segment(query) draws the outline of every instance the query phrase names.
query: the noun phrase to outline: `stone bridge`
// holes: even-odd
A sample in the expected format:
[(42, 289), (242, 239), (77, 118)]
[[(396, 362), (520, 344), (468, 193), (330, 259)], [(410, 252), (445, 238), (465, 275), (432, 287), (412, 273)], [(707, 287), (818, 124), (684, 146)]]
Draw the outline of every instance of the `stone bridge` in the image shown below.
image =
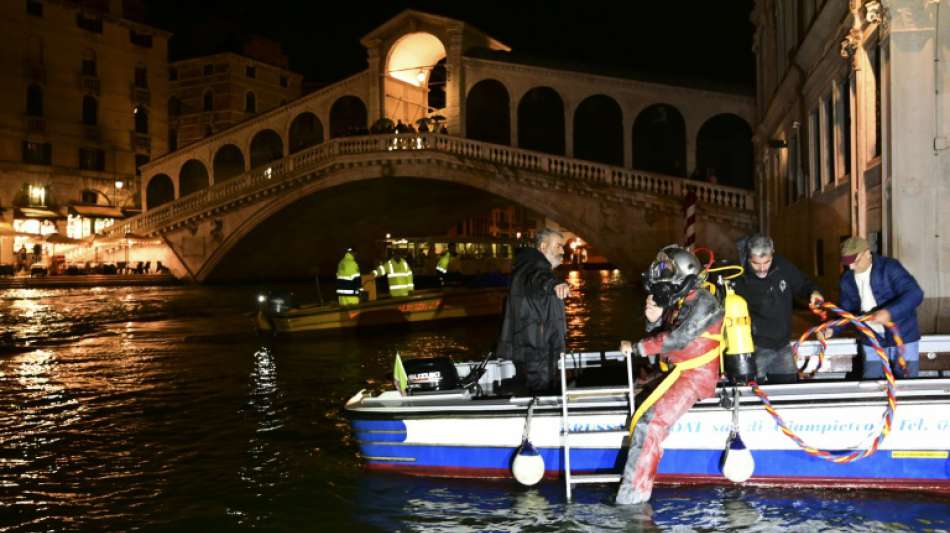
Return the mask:
[[(697, 242), (732, 255), (734, 239), (756, 227), (754, 193), (748, 190), (716, 185), (441, 134), (393, 134), (335, 138), (272, 161), (230, 179), (213, 184), (108, 228), (105, 232), (116, 237), (129, 233), (159, 237), (166, 247), (163, 261), (177, 276), (199, 282), (206, 281), (229, 253), (251, 232), (293, 203), (356, 183), (381, 184), (418, 181), (445, 184), (475, 190), (516, 203), (553, 220), (580, 235), (627, 272), (642, 269), (662, 245), (683, 240), (683, 200), (689, 186), (698, 194)], [(361, 206), (355, 202), (347, 223), (323, 229), (342, 233), (360, 224)], [(440, 210), (452, 212), (456, 205), (444, 205)], [(335, 262), (339, 250), (329, 252)], [(296, 228), (289, 231), (316, 231), (303, 228)]]

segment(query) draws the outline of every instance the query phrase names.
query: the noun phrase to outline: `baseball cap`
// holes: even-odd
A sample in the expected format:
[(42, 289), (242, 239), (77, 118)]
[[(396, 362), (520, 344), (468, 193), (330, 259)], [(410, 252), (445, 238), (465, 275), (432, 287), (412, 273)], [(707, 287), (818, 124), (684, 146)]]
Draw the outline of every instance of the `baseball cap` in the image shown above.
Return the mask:
[(857, 258), (859, 254), (869, 249), (868, 243), (865, 238), (857, 237), (850, 237), (843, 242), (841, 246), (841, 263), (846, 266), (852, 264)]

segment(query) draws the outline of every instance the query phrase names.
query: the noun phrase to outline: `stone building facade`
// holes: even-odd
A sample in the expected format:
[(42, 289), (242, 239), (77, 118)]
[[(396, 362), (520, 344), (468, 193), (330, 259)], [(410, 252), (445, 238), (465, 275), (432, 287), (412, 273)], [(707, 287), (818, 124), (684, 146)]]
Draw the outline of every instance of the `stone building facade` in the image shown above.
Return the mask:
[(286, 56), (280, 53), (279, 44), (274, 43), (275, 49), (265, 50), (266, 54), (256, 53), (253, 49), (246, 49), (244, 54), (224, 53), (172, 62), (169, 68), (170, 95), (168, 101), (169, 118), (168, 143), (173, 151), (228, 128), (260, 113), (264, 113), (299, 98), (301, 94), (302, 76), (289, 70)]
[[(165, 104), (168, 94), (167, 33), (125, 18), (122, 1), (112, 1), (104, 7), (88, 7), (72, 2), (29, 0), (0, 3), (0, 33), (4, 51), (0, 56), (0, 102), (0, 205), (3, 220), (21, 233), (52, 233), (83, 237), (115, 219), (140, 210), (138, 166), (169, 151), (164, 136), (153, 133), (168, 130)], [(1, 260), (8, 263), (14, 245), (24, 237), (0, 238)]]
[(898, 258), (917, 277), (927, 298), (919, 314), (924, 331), (945, 331), (950, 324), (950, 265), (950, 251), (945, 234), (950, 174), (950, 120), (950, 67), (950, 6), (946, 1), (882, 0), (757, 0), (752, 17), (756, 30), (754, 45), (757, 58), (757, 123), (755, 127), (755, 153), (760, 225), (775, 238), (780, 251), (817, 278), (822, 288), (835, 295), (839, 273), (839, 242), (851, 235), (867, 236), (875, 251)]

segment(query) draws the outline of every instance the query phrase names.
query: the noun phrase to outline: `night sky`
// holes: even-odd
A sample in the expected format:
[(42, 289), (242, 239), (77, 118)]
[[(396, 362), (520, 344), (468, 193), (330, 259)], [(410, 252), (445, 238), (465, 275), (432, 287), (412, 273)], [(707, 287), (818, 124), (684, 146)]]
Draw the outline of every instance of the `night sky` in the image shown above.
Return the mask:
[(605, 72), (621, 72), (656, 79), (732, 88), (751, 92), (754, 82), (754, 56), (751, 50), (753, 27), (749, 20), (753, 0), (694, 1), (644, 0), (622, 2), (594, 0), (572, 1), (535, 0), (423, 1), (344, 1), (331, 8), (329, 3), (286, 0), (246, 1), (145, 0), (147, 23), (174, 33), (171, 43), (171, 60), (224, 51), (240, 52), (244, 40), (255, 33), (281, 42), (293, 70), (303, 74), (307, 82), (330, 83), (366, 68), (365, 53), (358, 39), (404, 9), (410, 8), (459, 19), (473, 25), (512, 47), (518, 55), (572, 65), (584, 65), (587, 70), (601, 66)]

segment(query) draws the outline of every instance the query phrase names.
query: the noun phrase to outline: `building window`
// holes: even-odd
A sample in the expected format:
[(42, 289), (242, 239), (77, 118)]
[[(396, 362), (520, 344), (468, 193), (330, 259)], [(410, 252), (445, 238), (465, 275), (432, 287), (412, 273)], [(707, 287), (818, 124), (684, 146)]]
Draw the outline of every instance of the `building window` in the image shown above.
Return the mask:
[(26, 11), (28, 15), (39, 17), (43, 17), (43, 4), (38, 0), (26, 0)]
[(97, 125), (97, 118), (98, 104), (95, 97), (87, 95), (83, 97), (82, 104), (82, 121), (84, 125)]
[(168, 73), (168, 80), (171, 81), (177, 81), (178, 79), (178, 72), (177, 68), (173, 67), (170, 67)]
[(256, 67), (254, 66), (247, 66), (246, 65), (245, 70), (246, 77), (251, 78), (256, 78)]
[(135, 128), (135, 132), (138, 134), (148, 134), (149, 132), (148, 115), (146, 109), (142, 106), (138, 106), (133, 109)]
[(788, 163), (786, 177), (788, 181), (789, 203), (791, 203), (798, 200), (801, 192), (799, 186), (799, 158), (798, 135), (796, 131), (790, 138), (788, 146)]
[(203, 68), (203, 73), (205, 76), (209, 76), (213, 75), (214, 70), (213, 65), (214, 64), (205, 64)]
[(850, 102), (850, 80), (847, 78), (840, 83), (840, 110), (839, 115), (841, 118), (841, 148), (843, 159), (843, 175), (850, 175), (851, 171), (851, 115)]
[(173, 129), (169, 129), (168, 136), (168, 141), (169, 151), (174, 151), (178, 149), (178, 135), (177, 130)]
[(135, 31), (130, 29), (129, 35), (131, 43), (138, 46), (148, 48), (152, 48), (152, 35), (148, 34), (139, 33)]
[(78, 13), (76, 21), (79, 28), (92, 32), (101, 34), (103, 30), (102, 19), (97, 17), (87, 17), (82, 13)]
[(82, 75), (85, 76), (93, 77), (97, 75), (97, 63), (94, 51), (88, 50), (83, 53), (81, 67)]
[(38, 85), (29, 85), (27, 92), (27, 115), (33, 117), (42, 117), (44, 109), (43, 100), (43, 89)]
[(135, 161), (136, 175), (141, 177), (141, 167), (145, 164), (147, 164), (150, 160), (149, 156), (142, 154), (135, 154)]
[(823, 101), (824, 113), (824, 140), (825, 142), (824, 167), (823, 171), (827, 185), (835, 183), (835, 159), (836, 155), (835, 148), (835, 124), (834, 119), (832, 95), (828, 95)]
[(203, 111), (214, 111), (214, 95), (213, 91), (209, 90), (204, 93), (203, 98)]
[(252, 113), (256, 113), (256, 98), (253, 92), (247, 92), (245, 98), (245, 112)]
[(882, 147), (881, 108), (882, 78), (881, 80), (881, 51), (879, 46), (876, 45), (871, 47), (868, 53), (872, 71), (874, 87), (874, 143), (872, 156), (880, 156)]
[(280, 79), (280, 86), (285, 88), (288, 87), (288, 80), (287, 76), (281, 74)]
[(811, 188), (813, 192), (821, 190), (821, 172), (822, 164), (821, 159), (822, 155), (821, 148), (821, 136), (819, 114), (817, 109), (809, 114), (809, 134), (812, 151), (809, 168), (812, 176), (812, 183)]
[(182, 109), (182, 105), (180, 100), (177, 97), (173, 96), (169, 98), (168, 105), (168, 112), (170, 117), (177, 117), (181, 115)]
[(134, 79), (135, 87), (140, 88), (148, 88), (147, 75), (147, 70), (145, 66), (135, 66)]
[(98, 204), (98, 193), (95, 191), (89, 189), (81, 191), (81, 200), (80, 200), (82, 204)]
[(22, 148), (22, 158), (24, 163), (43, 165), (50, 165), (52, 148), (50, 143), (40, 143), (23, 141)]
[(79, 168), (85, 170), (104, 171), (105, 167), (104, 160), (105, 160), (104, 151), (100, 149), (79, 148)]

